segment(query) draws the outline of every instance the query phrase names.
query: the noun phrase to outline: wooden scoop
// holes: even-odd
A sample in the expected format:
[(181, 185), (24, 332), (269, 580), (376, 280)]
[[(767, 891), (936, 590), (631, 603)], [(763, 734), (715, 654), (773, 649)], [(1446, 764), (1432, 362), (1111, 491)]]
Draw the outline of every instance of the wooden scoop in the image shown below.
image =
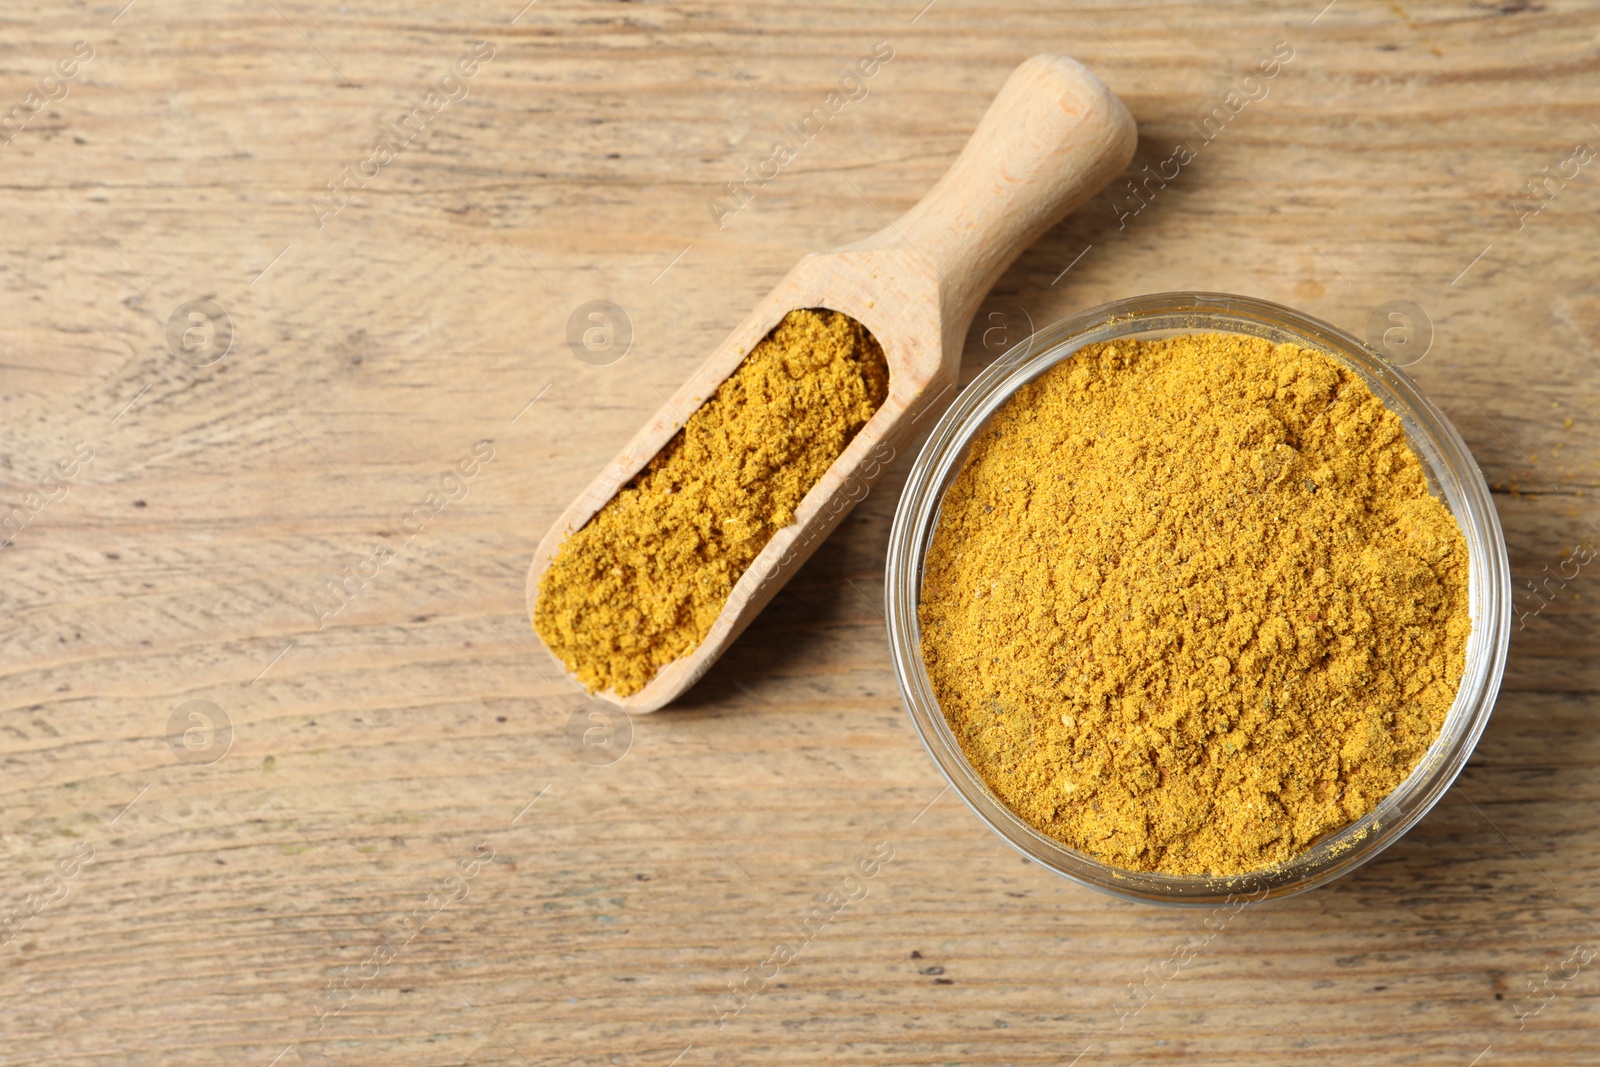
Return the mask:
[(857, 319), (880, 342), (891, 375), (887, 400), (803, 499), (793, 523), (775, 534), (736, 585), (701, 645), (662, 668), (642, 690), (623, 698), (608, 690), (598, 695), (632, 713), (657, 710), (680, 695), (702, 676), (869, 488), (908, 438), (920, 418), (952, 400), (965, 338), (977, 305), (1019, 252), (1123, 170), (1134, 152), (1137, 127), (1123, 103), (1089, 70), (1071, 58), (1039, 54), (1014, 70), (956, 161), (933, 189), (899, 219), (868, 238), (827, 253), (806, 255), (563, 513), (535, 550), (527, 581), (529, 617), (533, 618), (541, 579), (566, 538), (583, 525), (674, 436), (683, 423), (791, 309), (828, 308)]

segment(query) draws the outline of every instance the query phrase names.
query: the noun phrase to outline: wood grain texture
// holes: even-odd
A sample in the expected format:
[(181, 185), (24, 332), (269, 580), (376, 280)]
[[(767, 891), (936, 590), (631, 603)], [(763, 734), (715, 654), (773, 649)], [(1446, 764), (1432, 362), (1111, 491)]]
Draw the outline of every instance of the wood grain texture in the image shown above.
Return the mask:
[[(1583, 1062), (1597, 1040), (1599, 948), (1600, 572), (1561, 562), (1600, 537), (1600, 310), (1595, 229), (1600, 163), (1550, 189), (1537, 215), (1512, 207), (1525, 184), (1600, 138), (1600, 17), (1588, 3), (1034, 4), (828, 5), (513, 3), (437, 6), (137, 2), (9, 8), (0, 24), (0, 117), (86, 40), (95, 54), (0, 150), (0, 521), (22, 507), (0, 559), (0, 920), (0, 1063), (452, 1064), (999, 1063), (1405, 1063), (1460, 1067)], [(1022, 863), (947, 793), (898, 706), (879, 609), (885, 543), (903, 458), (681, 704), (594, 749), (568, 741), (584, 699), (541, 667), (521, 603), (528, 554), (553, 519), (803, 252), (859, 239), (905, 209), (945, 171), (1011, 67), (1040, 50), (1077, 56), (1119, 92), (1141, 125), (1131, 179), (1190, 143), (1196, 157), (1140, 203), (1120, 181), (1024, 252), (983, 305), (966, 342), (964, 381), (1036, 325), (1111, 298), (1181, 287), (1236, 291), (1288, 303), (1362, 334), (1380, 304), (1410, 299), (1432, 320), (1432, 348), (1410, 371), (1457, 423), (1496, 488), (1522, 614), (1499, 706), (1460, 785), (1402, 842), (1339, 884), (1219, 919), (1117, 903)], [(718, 230), (707, 204), (880, 40), (896, 57), (755, 200)], [(336, 215), (311, 209), (480, 40), (495, 54)], [(589, 367), (566, 347), (567, 316), (593, 298), (625, 307), (636, 339), (622, 362)], [(206, 367), (175, 360), (165, 338), (173, 310), (202, 299), (227, 311), (232, 348)], [(232, 724), (229, 748), (168, 743), (175, 710), (211, 700)], [(1280, 40), (1295, 56), (1207, 140), (1197, 131)], [(881, 841), (894, 852), (856, 899), (807, 932), (806, 918)], [(800, 952), (720, 1027), (728, 990), (782, 941)], [(325, 583), (387, 560), (332, 614)], [(494, 454), (463, 482), (442, 477), (483, 440)], [(59, 460), (76, 473), (31, 499)]]

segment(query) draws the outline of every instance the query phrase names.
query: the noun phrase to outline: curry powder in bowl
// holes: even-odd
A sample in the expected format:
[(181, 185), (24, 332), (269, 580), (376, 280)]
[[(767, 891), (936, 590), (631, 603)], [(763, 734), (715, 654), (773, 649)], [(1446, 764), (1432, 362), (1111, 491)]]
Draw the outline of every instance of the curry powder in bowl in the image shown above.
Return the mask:
[(1006, 808), (1049, 838), (1113, 868), (1170, 875), (1226, 876), (1281, 865), (1331, 833), (1367, 815), (1416, 769), (1443, 726), (1461, 682), (1471, 627), (1468, 546), (1453, 514), (1436, 495), (1401, 423), (1358, 375), (1320, 351), (1248, 335), (1191, 333), (1088, 344), (1019, 388), (990, 416), (944, 495), (925, 561), (917, 613), (928, 682), (967, 761)]

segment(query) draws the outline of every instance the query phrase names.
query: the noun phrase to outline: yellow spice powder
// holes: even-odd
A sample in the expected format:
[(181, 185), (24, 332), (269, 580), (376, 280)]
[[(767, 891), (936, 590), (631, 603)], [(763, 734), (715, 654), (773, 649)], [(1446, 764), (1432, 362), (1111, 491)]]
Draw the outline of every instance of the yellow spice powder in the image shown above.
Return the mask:
[(1204, 334), (1090, 345), (1013, 394), (984, 430), (946, 496), (927, 560), (921, 596), (922, 650), (936, 695), (967, 757), (994, 793), (1025, 821), (1080, 852), (1121, 868), (1177, 874), (1233, 875), (1287, 861), (1322, 836), (1365, 815), (1409, 774), (1440, 730), (1462, 675), (1469, 631), (1467, 546), (1453, 517), (1429, 489), (1400, 424), (1358, 377), (1321, 353), (1253, 338)]
[(794, 521), (801, 500), (882, 404), (888, 392), (888, 367), (880, 345), (860, 323), (842, 313), (821, 309), (792, 310), (752, 351), (641, 472), (563, 545), (541, 581), (534, 625), (542, 640), (592, 692), (608, 689), (623, 697), (641, 690), (661, 667), (697, 647), (704, 639), (737, 581), (778, 530)]

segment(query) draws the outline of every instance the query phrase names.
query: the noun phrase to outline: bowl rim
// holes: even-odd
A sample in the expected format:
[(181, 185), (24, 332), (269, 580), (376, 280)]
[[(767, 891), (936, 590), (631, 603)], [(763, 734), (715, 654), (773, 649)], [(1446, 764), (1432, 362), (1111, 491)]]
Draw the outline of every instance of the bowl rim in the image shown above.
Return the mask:
[[(983, 823), (1026, 857), (1078, 883), (1131, 901), (1195, 907), (1289, 896), (1325, 884), (1356, 869), (1399, 839), (1441, 799), (1468, 760), (1491, 714), (1503, 672), (1510, 638), (1511, 584), (1503, 533), (1487, 483), (1458, 431), (1409, 376), (1350, 333), (1284, 305), (1242, 295), (1178, 290), (1116, 300), (1082, 311), (1035, 332), (991, 364), (957, 396), (934, 426), (909, 471), (891, 526), (885, 572), (885, 603), (890, 651), (902, 701), (925, 748), (947, 780)], [(1363, 379), (1382, 403), (1401, 418), (1410, 444), (1427, 470), (1430, 489), (1447, 504), (1467, 541), (1469, 557), (1469, 613), (1472, 621), (1462, 678), (1441, 732), (1408, 777), (1364, 817), (1326, 836), (1292, 859), (1274, 867), (1227, 876), (1169, 875), (1116, 868), (1070, 849), (1027, 824), (992, 793), (967, 761), (933, 695), (921, 654), (918, 609), (923, 565), (945, 491), (964, 463), (970, 442), (995, 411), (1022, 385), (1088, 344), (1134, 336), (1221, 332), (1294, 343), (1328, 355)]]

